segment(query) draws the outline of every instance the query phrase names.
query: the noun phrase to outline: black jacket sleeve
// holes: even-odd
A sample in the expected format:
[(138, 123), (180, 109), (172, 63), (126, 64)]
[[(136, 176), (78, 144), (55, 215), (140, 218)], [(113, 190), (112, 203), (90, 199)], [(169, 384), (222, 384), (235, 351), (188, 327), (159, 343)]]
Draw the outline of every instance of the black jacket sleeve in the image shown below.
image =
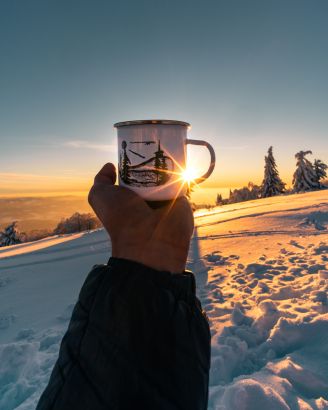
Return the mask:
[(210, 334), (208, 322), (195, 295), (195, 281), (192, 273), (172, 274), (155, 270), (134, 262), (121, 259), (111, 258), (107, 265), (95, 266), (89, 274), (82, 288), (67, 331), (62, 341), (58, 359), (52, 372), (49, 382), (38, 403), (37, 410), (131, 410), (135, 409), (152, 410), (206, 410), (208, 397), (208, 380), (210, 361)]

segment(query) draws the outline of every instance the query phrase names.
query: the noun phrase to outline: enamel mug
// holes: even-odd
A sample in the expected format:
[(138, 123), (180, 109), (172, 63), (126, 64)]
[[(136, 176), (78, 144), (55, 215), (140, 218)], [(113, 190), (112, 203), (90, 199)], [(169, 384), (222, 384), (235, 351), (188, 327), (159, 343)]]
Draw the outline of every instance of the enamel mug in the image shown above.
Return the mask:
[(195, 180), (197, 184), (208, 178), (214, 170), (215, 164), (215, 153), (211, 145), (204, 141), (187, 139), (187, 131), (191, 124), (182, 121), (166, 120), (139, 120), (120, 122), (113, 125), (117, 128), (118, 138), (118, 167), (119, 185), (131, 189), (147, 201), (161, 201), (170, 200), (186, 194), (189, 185), (183, 180), (183, 172), (186, 168), (186, 144), (201, 145), (207, 147), (210, 153), (210, 164), (206, 173)]

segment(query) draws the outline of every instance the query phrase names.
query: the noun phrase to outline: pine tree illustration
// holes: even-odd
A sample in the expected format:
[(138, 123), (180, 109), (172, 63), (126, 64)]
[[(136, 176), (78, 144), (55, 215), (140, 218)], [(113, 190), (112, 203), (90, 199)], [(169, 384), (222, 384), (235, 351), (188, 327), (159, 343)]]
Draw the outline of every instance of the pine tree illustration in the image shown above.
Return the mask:
[(295, 192), (300, 192), (313, 190), (319, 188), (319, 184), (317, 178), (314, 168), (312, 164), (305, 156), (313, 152), (309, 150), (307, 151), (301, 151), (295, 154), (295, 157), (297, 161), (296, 165), (297, 167), (294, 173), (293, 178), (293, 188)]
[(169, 177), (168, 170), (168, 166), (166, 161), (166, 157), (164, 155), (161, 160), (161, 167), (162, 171), (161, 174), (161, 183), (164, 183), (168, 181)]
[(131, 163), (131, 162), (126, 152), (126, 149), (127, 145), (126, 141), (123, 141), (122, 144), (123, 154), (121, 157), (121, 161), (120, 172), (122, 180), (127, 184), (131, 183), (130, 182), (130, 171), (129, 166)]
[(281, 194), (285, 191), (285, 183), (280, 179), (275, 160), (273, 156), (272, 145), (268, 150), (268, 154), (265, 158), (264, 178), (261, 187), (261, 197), (270, 197)]
[(166, 164), (164, 156), (164, 152), (165, 151), (161, 150), (160, 140), (158, 143), (158, 149), (155, 153), (154, 165), (156, 176), (156, 185), (161, 185), (163, 182), (163, 171), (162, 173), (163, 165), (163, 158), (166, 166)]

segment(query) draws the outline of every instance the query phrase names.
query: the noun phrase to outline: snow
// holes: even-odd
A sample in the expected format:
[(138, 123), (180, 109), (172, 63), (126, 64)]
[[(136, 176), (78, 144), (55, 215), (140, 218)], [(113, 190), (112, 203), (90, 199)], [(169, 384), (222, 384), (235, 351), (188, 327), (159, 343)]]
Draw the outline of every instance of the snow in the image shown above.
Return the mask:
[[(328, 246), (327, 242), (328, 224), (328, 190), (302, 194), (267, 198), (219, 207), (209, 211), (197, 212), (195, 233), (191, 244), (187, 267), (195, 272), (199, 297), (209, 317), (212, 337), (212, 361), (210, 377), (210, 393), (208, 410), (311, 410), (328, 410)], [(99, 230), (88, 233), (52, 237), (30, 244), (11, 246), (0, 250), (0, 410), (33, 410), (47, 382), (58, 354), (59, 344), (65, 331), (80, 288), (87, 274), (94, 264), (106, 263), (110, 254), (110, 244), (104, 230)]]
[(8, 246), (0, 248), (0, 258), (10, 257), (11, 256), (15, 256), (40, 250), (52, 246), (76, 239), (84, 234), (79, 233), (74, 235), (55, 235), (51, 237), (32, 242), (24, 243), (14, 246)]

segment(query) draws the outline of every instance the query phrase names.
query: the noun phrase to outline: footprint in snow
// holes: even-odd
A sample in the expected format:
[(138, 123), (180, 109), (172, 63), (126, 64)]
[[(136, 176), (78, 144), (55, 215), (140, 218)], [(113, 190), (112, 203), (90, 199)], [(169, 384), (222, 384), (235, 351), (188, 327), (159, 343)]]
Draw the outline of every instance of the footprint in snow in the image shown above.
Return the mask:
[(320, 242), (319, 247), (318, 245), (315, 249), (314, 247), (314, 254), (317, 255), (328, 254), (328, 245), (326, 243), (322, 242)]
[(216, 252), (211, 253), (213, 254), (204, 255), (206, 256), (204, 258), (209, 262), (215, 265), (222, 265), (229, 264), (228, 261), (228, 257), (224, 257), (220, 255)]
[(2, 277), (4, 278), (0, 278), (0, 288), (5, 287), (11, 280), (11, 278), (7, 277)]
[(240, 256), (238, 255), (232, 254), (231, 256), (230, 254), (228, 258), (232, 259), (236, 259), (236, 260), (240, 259)]
[(328, 281), (328, 270), (320, 270), (319, 273), (319, 278), (322, 279), (326, 280), (327, 279)]
[(0, 329), (5, 329), (9, 327), (13, 324), (17, 317), (16, 315), (8, 315), (4, 316), (0, 316)]
[(300, 222), (298, 226), (306, 228), (306, 227), (310, 227), (312, 226), (317, 230), (326, 230), (326, 226), (320, 221), (316, 219), (313, 217), (306, 217)]
[(57, 320), (65, 322), (69, 320), (70, 320), (75, 304), (69, 304), (66, 308), (61, 314), (57, 316)]
[(40, 351), (53, 350), (57, 351), (58, 348), (63, 336), (63, 331), (52, 329), (48, 329), (42, 336), (41, 340), (40, 341), (40, 348), (39, 346)]
[(295, 276), (289, 275), (284, 275), (280, 276), (279, 280), (282, 281), (293, 281), (295, 280)]
[(296, 247), (301, 249), (305, 249), (304, 246), (300, 245), (297, 241), (293, 240), (292, 240), (288, 243)]
[(294, 267), (293, 267), (288, 270), (288, 271), (295, 276), (301, 276), (301, 274), (303, 270), (302, 268)]
[(17, 340), (21, 340), (30, 341), (34, 338), (35, 333), (34, 329), (30, 328), (26, 328), (19, 331), (15, 339)]
[(326, 266), (322, 264), (313, 264), (315, 265), (308, 266), (308, 273), (312, 274), (317, 273), (321, 270), (325, 270)]

